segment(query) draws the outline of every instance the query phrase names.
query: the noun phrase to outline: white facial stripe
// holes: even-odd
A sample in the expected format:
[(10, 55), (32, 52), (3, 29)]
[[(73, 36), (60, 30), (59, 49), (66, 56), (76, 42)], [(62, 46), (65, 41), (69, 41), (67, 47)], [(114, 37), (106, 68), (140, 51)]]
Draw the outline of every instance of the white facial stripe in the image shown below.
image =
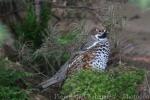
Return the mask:
[(94, 43), (89, 47), (86, 49), (89, 49), (93, 47), (98, 43), (100, 43), (98, 41)]
[(99, 33), (94, 36), (97, 38), (99, 37), (97, 36), (102, 36), (104, 32), (97, 32)]
[(97, 36), (102, 36), (100, 34), (96, 34), (95, 36), (98, 40), (100, 38)]

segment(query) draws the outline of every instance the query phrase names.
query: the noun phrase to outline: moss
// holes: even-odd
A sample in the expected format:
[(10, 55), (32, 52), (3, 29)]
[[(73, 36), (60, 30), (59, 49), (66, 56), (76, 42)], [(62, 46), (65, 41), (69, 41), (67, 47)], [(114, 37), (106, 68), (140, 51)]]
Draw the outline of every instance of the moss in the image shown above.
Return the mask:
[(109, 100), (107, 99), (116, 100), (120, 100), (124, 99), (128, 97), (131, 97), (132, 99), (133, 100), (135, 95), (137, 95), (137, 88), (138, 84), (140, 84), (144, 78), (144, 71), (139, 69), (137, 69), (133, 68), (129, 70), (125, 69), (114, 69), (107, 72), (98, 72), (87, 70), (83, 70), (72, 75), (66, 80), (64, 84), (61, 92), (65, 99), (66, 98), (69, 96), (69, 100), (72, 99), (80, 98), (84, 98), (87, 100)]

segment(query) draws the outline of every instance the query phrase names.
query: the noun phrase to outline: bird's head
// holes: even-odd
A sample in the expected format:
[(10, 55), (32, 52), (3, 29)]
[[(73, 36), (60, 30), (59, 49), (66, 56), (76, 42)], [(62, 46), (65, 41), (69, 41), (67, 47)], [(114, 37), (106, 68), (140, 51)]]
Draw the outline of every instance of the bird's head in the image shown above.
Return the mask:
[(105, 30), (101, 30), (97, 28), (96, 28), (93, 33), (92, 36), (94, 38), (99, 41), (106, 39), (107, 39), (107, 36), (108, 32), (104, 29)]

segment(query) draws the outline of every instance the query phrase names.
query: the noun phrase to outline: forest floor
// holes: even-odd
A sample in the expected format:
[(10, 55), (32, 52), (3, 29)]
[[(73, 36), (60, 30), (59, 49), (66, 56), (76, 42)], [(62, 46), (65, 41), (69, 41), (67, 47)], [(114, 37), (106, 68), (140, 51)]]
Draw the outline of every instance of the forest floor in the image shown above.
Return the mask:
[(134, 43), (136, 43), (138, 46), (137, 50), (136, 48), (136, 53), (137, 51), (139, 55), (141, 55), (150, 56), (150, 38), (149, 40), (150, 34), (150, 19), (149, 21), (150, 15), (150, 10), (142, 10), (136, 6), (134, 5), (128, 4), (124, 5), (124, 9), (126, 9), (120, 12), (128, 18), (126, 19), (128, 19), (124, 28), (125, 35), (127, 35), (133, 39)]
[[(119, 15), (120, 13), (123, 17), (124, 15), (126, 20), (125, 22), (125, 26), (124, 24), (123, 29), (121, 37), (117, 37), (120, 38), (125, 38), (130, 39), (133, 44), (135, 57), (138, 57), (134, 59), (141, 61), (146, 61), (142, 63), (134, 62), (131, 61), (131, 66), (137, 67), (142, 69), (146, 69), (147, 73), (145, 76), (145, 79), (141, 85), (142, 86), (139, 86), (141, 93), (142, 97), (144, 95), (150, 94), (150, 72), (149, 74), (150, 68), (150, 38), (149, 40), (150, 34), (150, 19), (149, 21), (150, 15), (150, 10), (142, 10), (136, 6), (128, 3), (122, 6), (122, 10), (119, 11)], [(38, 92), (37, 94), (37, 90), (35, 93), (31, 94), (30, 93), (31, 100), (50, 100), (58, 96), (57, 93), (59, 94), (60, 90), (59, 91), (57, 87), (53, 87), (55, 88), (50, 88), (44, 92)], [(72, 19), (69, 23), (68, 19), (62, 19), (61, 22), (57, 22), (59, 23), (57, 28), (60, 30), (65, 31), (70, 29), (74, 24), (73, 22), (77, 23), (76, 22), (78, 20), (74, 20), (72, 23)], [(91, 29), (93, 24), (91, 24), (95, 22), (95, 19), (93, 18), (89, 19), (91, 20), (86, 20), (85, 27), (85, 29), (86, 31)], [(33, 83), (40, 83), (41, 80), (37, 79), (30, 79), (33, 81), (38, 81)], [(60, 97), (59, 99), (61, 99)], [(97, 4), (98, 6), (98, 3)], [(70, 25), (71, 24), (73, 25)]]
[[(120, 11), (120, 13), (122, 16), (126, 16), (126, 20), (125, 24), (123, 28), (123, 32), (124, 34), (120, 36), (127, 38), (129, 37), (136, 46), (135, 45), (134, 53), (135, 51), (137, 56), (138, 54), (138, 57), (147, 57), (143, 59), (145, 59), (149, 62), (150, 61), (150, 38), (149, 40), (150, 34), (150, 19), (149, 21), (150, 15), (150, 10), (142, 10), (136, 6), (128, 3), (121, 7), (124, 9)], [(146, 79), (140, 87), (140, 88), (144, 88), (142, 90), (143, 93), (140, 95), (147, 95), (147, 93), (146, 92), (150, 91), (149, 90), (150, 76), (149, 74), (150, 68), (149, 64), (150, 63), (141, 65), (136, 64), (134, 65), (138, 67), (139, 66), (140, 68), (148, 70), (148, 74), (146, 74)], [(91, 23), (92, 25), (91, 20), (89, 22), (88, 20), (86, 24), (89, 29), (90, 29)], [(63, 22), (60, 24), (64, 24)]]
[[(150, 19), (149, 21), (150, 15), (150, 9), (144, 10), (143, 10), (136, 6), (128, 3), (126, 4), (125, 4), (123, 8), (124, 10), (120, 12), (123, 16), (126, 16), (127, 22), (126, 20), (126, 25), (125, 25), (123, 30), (124, 30), (123, 32), (125, 36), (126, 37), (130, 37), (131, 40), (132, 38), (132, 42), (136, 45), (135, 48), (136, 56), (137, 56), (142, 59), (147, 60), (147, 64), (142, 63), (144, 64), (143, 65), (139, 64), (135, 64), (134, 62), (134, 65), (141, 68), (142, 69), (146, 69), (148, 72), (145, 77), (146, 80), (143, 82), (143, 86), (141, 87), (144, 87), (145, 91), (149, 92), (150, 89), (148, 88), (150, 83), (150, 72), (149, 74), (150, 68), (150, 38), (149, 40), (150, 36)], [(144, 96), (144, 90), (142, 95)], [(144, 98), (143, 100), (145, 100)]]
[[(150, 10), (142, 10), (136, 6), (128, 3), (124, 5), (123, 4), (122, 10), (119, 12), (121, 15), (126, 17), (126, 21), (124, 26), (123, 28), (123, 32), (121, 32), (125, 34), (121, 35), (121, 36), (125, 38), (130, 38), (135, 45), (136, 45), (134, 51), (136, 54), (136, 56), (141, 57), (142, 60), (142, 56), (147, 58), (143, 58), (144, 59), (149, 62), (150, 60), (150, 38), (149, 40), (150, 34), (150, 19), (149, 21), (150, 15)], [(135, 66), (139, 67), (143, 69), (143, 68), (147, 70), (148, 70), (148, 74), (146, 74), (146, 79), (140, 87), (141, 89), (142, 87), (142, 96), (148, 94), (145, 92), (149, 92), (150, 74), (149, 76), (150, 67), (149, 65), (150, 63), (141, 65), (142, 64), (138, 65), (136, 62), (135, 64), (134, 62)], [(92, 21), (90, 20), (88, 21), (87, 21), (86, 25), (89, 30), (92, 25)], [(63, 22), (60, 22), (60, 26), (66, 26), (66, 22), (65, 21), (61, 21)], [(46, 92), (48, 94), (46, 95), (53, 94), (54, 93)], [(61, 27), (62, 29), (66, 27)], [(49, 91), (53, 91), (55, 90), (51, 90)]]

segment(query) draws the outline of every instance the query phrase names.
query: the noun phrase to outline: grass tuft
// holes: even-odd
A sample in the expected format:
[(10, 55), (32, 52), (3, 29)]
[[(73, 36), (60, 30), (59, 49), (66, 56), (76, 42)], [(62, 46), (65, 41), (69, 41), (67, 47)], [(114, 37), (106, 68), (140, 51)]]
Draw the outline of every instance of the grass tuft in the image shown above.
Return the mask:
[(28, 95), (26, 91), (22, 89), (22, 87), (18, 85), (21, 84), (20, 85), (24, 83), (21, 83), (18, 80), (22, 79), (31, 75), (27, 74), (29, 73), (14, 70), (9, 68), (10, 65), (11, 67), (11, 65), (10, 61), (4, 59), (0, 59), (0, 99), (3, 100), (26, 100), (28, 99)]

